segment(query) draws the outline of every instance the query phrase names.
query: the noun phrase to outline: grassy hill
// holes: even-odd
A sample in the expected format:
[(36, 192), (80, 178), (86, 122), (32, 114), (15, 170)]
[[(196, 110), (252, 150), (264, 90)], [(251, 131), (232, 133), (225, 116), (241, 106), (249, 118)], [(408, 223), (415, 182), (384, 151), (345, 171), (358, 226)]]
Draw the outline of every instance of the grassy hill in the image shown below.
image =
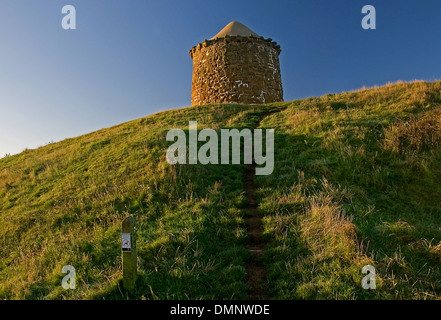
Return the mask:
[[(189, 120), (198, 120), (198, 128), (251, 128), (259, 122), (260, 128), (275, 128), (275, 170), (270, 176), (256, 176), (258, 207), (263, 216), (264, 238), (267, 244), (262, 260), (267, 272), (266, 289), (269, 299), (439, 299), (441, 291), (441, 82), (414, 82), (392, 84), (381, 87), (288, 102), (259, 106), (218, 105), (194, 107), (164, 112), (5, 158), (0, 159), (0, 299), (247, 299), (249, 292), (246, 275), (248, 233), (245, 224), (244, 165), (169, 165), (165, 156), (169, 143), (165, 139), (167, 131), (174, 128), (188, 129)], [(139, 276), (135, 292), (128, 293), (121, 289), (120, 222), (127, 215), (135, 215), (138, 225)], [(377, 273), (377, 290), (361, 289), (362, 267), (367, 264), (375, 266)], [(77, 275), (77, 289), (66, 291), (61, 286), (63, 265), (74, 265)]]

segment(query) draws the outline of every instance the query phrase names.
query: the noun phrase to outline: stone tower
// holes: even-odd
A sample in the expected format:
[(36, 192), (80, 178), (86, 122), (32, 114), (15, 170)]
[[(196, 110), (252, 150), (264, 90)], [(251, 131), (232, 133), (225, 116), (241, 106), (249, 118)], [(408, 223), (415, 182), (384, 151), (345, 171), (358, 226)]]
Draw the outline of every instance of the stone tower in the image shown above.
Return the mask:
[(281, 50), (279, 45), (271, 39), (264, 39), (239, 22), (234, 21), (229, 24), (210, 40), (206, 40), (194, 47), (189, 52), (193, 62), (191, 105), (228, 103), (247, 104), (259, 104), (283, 101), (283, 91), (280, 72), (279, 57)]

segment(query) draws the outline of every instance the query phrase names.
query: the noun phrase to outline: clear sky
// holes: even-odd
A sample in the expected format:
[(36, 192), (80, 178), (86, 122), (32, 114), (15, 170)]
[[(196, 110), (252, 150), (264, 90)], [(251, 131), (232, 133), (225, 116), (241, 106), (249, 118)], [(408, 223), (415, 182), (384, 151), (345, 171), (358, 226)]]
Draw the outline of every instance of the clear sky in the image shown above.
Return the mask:
[[(240, 21), (258, 34), (276, 41), (281, 45), (282, 51), (280, 58), (285, 101), (339, 92), (401, 80), (421, 79), (431, 81), (441, 78), (441, 0), (435, 0), (242, 0), (207, 0), (203, 1), (161, 0), (0, 0), (0, 157), (7, 153), (15, 154), (26, 148), (35, 148), (51, 141), (58, 141), (145, 116), (163, 110), (190, 105), (192, 62), (188, 52), (191, 47), (213, 36), (232, 20)], [(65, 30), (61, 28), (62, 7), (68, 4), (75, 5), (77, 13), (77, 30)], [(368, 4), (375, 5), (377, 16), (377, 30), (363, 30), (361, 8)]]

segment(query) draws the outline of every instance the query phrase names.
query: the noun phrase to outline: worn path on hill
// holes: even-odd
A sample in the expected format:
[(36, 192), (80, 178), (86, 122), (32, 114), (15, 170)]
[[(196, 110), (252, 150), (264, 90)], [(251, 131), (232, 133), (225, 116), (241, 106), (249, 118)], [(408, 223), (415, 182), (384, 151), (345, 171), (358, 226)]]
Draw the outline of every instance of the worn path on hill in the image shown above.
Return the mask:
[[(249, 298), (253, 300), (258, 300), (267, 299), (266, 287), (267, 279), (267, 275), (265, 267), (261, 261), (265, 248), (265, 243), (262, 238), (263, 231), (262, 218), (261, 213), (257, 210), (258, 204), (255, 195), (257, 188), (254, 181), (256, 165), (253, 158), (253, 163), (246, 166), (244, 177), (244, 188), (247, 204), (244, 209), (247, 214), (245, 221), (249, 238), (247, 248), (250, 254), (250, 259), (246, 265), (247, 281), (250, 288)], [(278, 109), (276, 110), (271, 110), (260, 117), (254, 128), (258, 128), (262, 120), (274, 113), (282, 111), (284, 109)]]

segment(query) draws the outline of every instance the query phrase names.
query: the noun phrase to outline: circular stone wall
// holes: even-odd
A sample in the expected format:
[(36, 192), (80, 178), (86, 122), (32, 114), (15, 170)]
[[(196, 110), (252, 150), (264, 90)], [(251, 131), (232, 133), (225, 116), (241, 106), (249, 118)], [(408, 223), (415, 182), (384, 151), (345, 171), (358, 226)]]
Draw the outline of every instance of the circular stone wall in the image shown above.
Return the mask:
[(251, 36), (247, 37), (237, 36), (228, 36), (211, 40), (207, 40), (190, 50), (190, 55), (193, 60), (193, 71), (191, 101), (192, 105), (228, 103), (247, 104), (259, 104), (283, 101), (283, 93), (279, 61), (280, 47), (270, 39), (259, 38)]

